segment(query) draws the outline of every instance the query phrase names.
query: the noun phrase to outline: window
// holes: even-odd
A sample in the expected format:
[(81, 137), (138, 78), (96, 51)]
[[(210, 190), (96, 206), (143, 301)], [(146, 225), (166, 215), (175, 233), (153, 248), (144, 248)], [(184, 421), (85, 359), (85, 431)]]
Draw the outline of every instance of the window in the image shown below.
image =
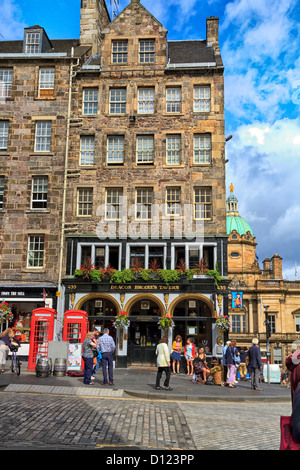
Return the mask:
[(7, 150), (8, 141), (8, 137), (9, 123), (8, 121), (0, 121), (0, 150)]
[(109, 136), (107, 140), (107, 163), (110, 164), (123, 164), (124, 162), (124, 136)]
[(128, 43), (127, 39), (126, 41), (112, 41), (112, 63), (119, 63), (117, 64), (123, 63), (127, 63)]
[(90, 188), (80, 188), (82, 189), (78, 189), (77, 200), (77, 215), (80, 216), (88, 216), (92, 215), (93, 201), (93, 190)]
[(123, 193), (123, 189), (121, 188), (110, 188), (106, 190), (106, 219), (111, 220), (120, 220), (121, 210), (122, 199)]
[(137, 162), (138, 164), (149, 163), (153, 163), (154, 159), (154, 137), (152, 136), (140, 136), (138, 137), (137, 138)]
[(197, 219), (201, 219), (210, 220), (212, 216), (211, 189), (207, 188), (208, 189), (202, 188), (195, 188), (194, 191), (194, 218)]
[(181, 136), (179, 135), (168, 135), (166, 139), (166, 163), (169, 165), (179, 165), (181, 162)]
[(210, 112), (211, 104), (211, 98), (210, 87), (200, 86), (195, 86), (194, 89), (194, 111), (197, 112)]
[(282, 348), (278, 347), (274, 347), (273, 349), (274, 359), (274, 364), (282, 364)]
[(39, 268), (44, 266), (44, 253), (45, 243), (44, 236), (42, 235), (30, 235), (28, 239), (28, 250), (27, 267), (32, 268)]
[(4, 204), (4, 191), (5, 179), (4, 177), (0, 177), (0, 210), (3, 210)]
[(78, 246), (79, 247), (77, 257), (77, 268), (84, 265), (85, 261), (90, 257), (92, 265), (98, 268), (104, 268), (110, 266), (111, 268), (121, 270), (121, 244), (84, 244), (79, 243)]
[(47, 208), (47, 204), (48, 182), (48, 177), (43, 177), (37, 176), (39, 177), (34, 177), (32, 181), (32, 189), (31, 208), (34, 209), (43, 209)]
[(295, 318), (295, 322), (296, 332), (299, 333), (300, 333), (300, 316), (296, 316)]
[(95, 137), (93, 136), (82, 136), (80, 139), (80, 165), (83, 165), (90, 166), (94, 165), (94, 145)]
[(124, 114), (126, 111), (126, 89), (119, 88), (115, 88), (110, 90), (110, 114)]
[(154, 112), (154, 87), (150, 87), (152, 88), (139, 88), (138, 91), (138, 113), (141, 114), (153, 114)]
[(136, 218), (142, 220), (146, 220), (151, 219), (151, 215), (153, 196), (153, 189), (151, 188), (141, 188), (136, 191)]
[(231, 332), (234, 333), (245, 333), (246, 331), (246, 322), (245, 315), (231, 315)]
[(135, 266), (140, 267), (147, 269), (165, 269), (166, 251), (166, 245), (154, 245), (150, 244), (140, 245), (130, 245), (129, 243), (128, 247), (129, 251), (129, 255), (127, 263), (128, 268)]
[(52, 125), (51, 121), (39, 121), (36, 123), (35, 144), (35, 152), (49, 152), (50, 150), (51, 138), (51, 131)]
[(276, 332), (276, 315), (268, 315), (269, 322), (270, 326), (270, 330), (271, 334), (275, 334)]
[(94, 88), (87, 88), (83, 90), (83, 114), (86, 115), (93, 115), (97, 114), (98, 104), (98, 89)]
[(139, 43), (139, 62), (142, 63), (154, 63), (155, 61), (155, 40), (140, 40)]
[(2, 98), (6, 98), (11, 97), (12, 86), (13, 74), (13, 70), (11, 69), (0, 69), (0, 99)]
[(174, 269), (181, 265), (181, 266), (185, 266), (185, 269), (198, 269), (205, 266), (203, 266), (202, 260), (205, 262), (207, 269), (214, 269), (216, 261), (216, 244), (206, 245), (199, 244), (195, 243), (188, 243), (182, 244), (178, 243), (174, 243), (171, 247), (171, 269)]
[(169, 113), (180, 113), (181, 111), (181, 87), (176, 87), (172, 88), (167, 88), (166, 91), (166, 112)]
[(198, 135), (194, 135), (194, 164), (201, 164), (210, 163), (211, 161), (211, 136), (209, 135), (204, 135), (200, 134)]
[(40, 49), (40, 32), (34, 32), (36, 33), (31, 32), (30, 34), (29, 31), (26, 35), (26, 39), (25, 52), (26, 53), (32, 54), (39, 53)]
[(52, 97), (54, 93), (55, 70), (55, 68), (53, 67), (49, 67), (51, 68), (41, 68), (40, 70), (39, 83), (39, 97)]
[(180, 188), (167, 188), (166, 193), (166, 215), (177, 216), (181, 215), (181, 204), (180, 206), (181, 198), (181, 193)]

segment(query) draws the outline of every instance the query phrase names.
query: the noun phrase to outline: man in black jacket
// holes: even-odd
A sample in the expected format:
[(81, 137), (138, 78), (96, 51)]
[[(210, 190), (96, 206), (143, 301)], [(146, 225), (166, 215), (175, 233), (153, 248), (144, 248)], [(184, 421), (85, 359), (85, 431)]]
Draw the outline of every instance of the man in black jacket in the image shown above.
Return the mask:
[(260, 370), (262, 369), (262, 365), (260, 349), (258, 345), (259, 340), (255, 337), (252, 341), (252, 345), (249, 349), (248, 353), (250, 370), (251, 372), (251, 389), (258, 391), (262, 391), (264, 389), (259, 388), (259, 380)]

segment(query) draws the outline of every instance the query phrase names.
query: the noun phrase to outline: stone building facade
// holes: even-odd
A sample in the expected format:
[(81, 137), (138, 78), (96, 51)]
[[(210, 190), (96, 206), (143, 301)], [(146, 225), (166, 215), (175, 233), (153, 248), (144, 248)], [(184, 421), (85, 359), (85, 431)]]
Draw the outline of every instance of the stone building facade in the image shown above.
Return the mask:
[(56, 297), (58, 278), (61, 232), (62, 209), (68, 111), (68, 94), (72, 60), (86, 61), (86, 54), (90, 48), (81, 47), (78, 40), (50, 40), (42, 27), (37, 25), (24, 29), (24, 41), (0, 41), (0, 198), (1, 202), (0, 215), (0, 298), (9, 302), (15, 315), (29, 316), (33, 308), (44, 305), (43, 291), (45, 291), (48, 306), (56, 306)]
[[(60, 320), (67, 309), (88, 311), (90, 327), (109, 328), (115, 338), (114, 317), (122, 310), (127, 310), (131, 321), (129, 329), (118, 332), (118, 362), (122, 365), (153, 363), (155, 346), (161, 334), (156, 321), (168, 313), (176, 320), (172, 335), (181, 334), (185, 343), (188, 336), (193, 336), (197, 346), (204, 345), (209, 355), (220, 355), (222, 343), (215, 322), (217, 314), (227, 312), (227, 253), (225, 182), (224, 92), (223, 66), (218, 40), (218, 18), (207, 18), (207, 39), (190, 41), (168, 41), (166, 29), (138, 0), (134, 0), (111, 22), (104, 0), (81, 0), (80, 39), (71, 41), (51, 41), (41, 27), (28, 28), (23, 42), (0, 42), (0, 70), (14, 70), (11, 93), (0, 106), (0, 123), (9, 122), (8, 139), (1, 158), (1, 176), (3, 180), (1, 282), (30, 284), (54, 290), (51, 306), (57, 308)], [(24, 47), (33, 47), (39, 30), (42, 37), (39, 49), (26, 53)], [(60, 294), (56, 304), (56, 290)]]
[[(253, 337), (259, 338), (261, 350), (265, 361), (267, 356), (267, 339), (269, 341), (270, 359), (271, 363), (285, 365), (285, 359), (290, 353), (296, 341), (300, 340), (300, 310), (299, 306), (300, 282), (283, 279), (282, 268), (282, 258), (277, 254), (263, 260), (260, 268), (256, 253), (256, 238), (251, 228), (245, 219), (239, 214), (237, 197), (233, 193), (233, 185), (227, 200), (228, 261), (228, 276), (230, 280), (229, 310), (232, 326), (228, 337), (237, 341), (239, 347), (250, 347)], [(267, 311), (270, 328), (270, 336), (267, 338), (266, 318)]]

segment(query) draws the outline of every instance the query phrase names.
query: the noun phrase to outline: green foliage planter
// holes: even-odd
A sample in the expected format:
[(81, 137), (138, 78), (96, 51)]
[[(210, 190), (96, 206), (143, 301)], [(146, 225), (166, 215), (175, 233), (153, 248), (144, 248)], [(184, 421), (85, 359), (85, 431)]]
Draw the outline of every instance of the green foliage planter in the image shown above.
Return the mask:
[[(186, 271), (180, 270), (160, 269), (156, 270), (138, 269), (124, 269), (120, 271), (112, 269), (98, 269), (91, 267), (89, 269), (81, 267), (80, 269), (75, 270), (74, 275), (76, 277), (89, 280), (101, 282), (107, 282), (115, 284), (124, 284), (136, 281), (142, 281), (146, 282), (151, 281), (162, 281), (167, 285), (178, 282), (185, 279), (192, 282), (195, 271), (191, 269), (185, 270)], [(218, 286), (218, 283), (222, 278), (217, 270), (210, 270), (205, 273), (205, 276), (213, 277), (215, 286)]]

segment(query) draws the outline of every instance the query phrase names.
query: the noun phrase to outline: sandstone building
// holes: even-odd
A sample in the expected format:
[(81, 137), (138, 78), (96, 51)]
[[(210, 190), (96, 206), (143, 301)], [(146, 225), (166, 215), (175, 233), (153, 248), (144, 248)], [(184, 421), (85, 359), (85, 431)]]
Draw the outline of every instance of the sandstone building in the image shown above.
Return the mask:
[(168, 313), (176, 320), (172, 335), (181, 334), (184, 342), (192, 335), (197, 346), (204, 344), (209, 355), (220, 355), (222, 342), (215, 324), (216, 314), (227, 312), (227, 282), (217, 278), (217, 269), (222, 278), (227, 276), (227, 257), (223, 65), (218, 40), (218, 18), (212, 17), (206, 19), (206, 38), (189, 41), (168, 41), (166, 28), (137, 0), (133, 1), (111, 21), (104, 0), (81, 0), (80, 39), (51, 41), (40, 25), (25, 29), (23, 41), (0, 41), (0, 195), (1, 288), (17, 314), (28, 313), (33, 307), (43, 303), (42, 290), (46, 292), (48, 305), (57, 308), (60, 322), (65, 309), (85, 310), (88, 314), (90, 326), (109, 327), (115, 336), (113, 321), (118, 311), (127, 310), (131, 325), (118, 336), (118, 364), (123, 365), (152, 363), (155, 359), (153, 352), (161, 332), (158, 327), (158, 318)]
[(247, 222), (240, 214), (238, 208), (238, 200), (233, 191), (234, 187), (230, 186), (230, 194), (227, 199), (228, 262), (228, 276), (231, 281), (230, 285), (229, 306), (229, 314), (232, 324), (229, 335), (229, 339), (235, 339), (239, 347), (250, 347), (253, 336), (259, 338), (262, 354), (265, 360), (267, 351), (266, 309), (270, 325), (270, 335), (268, 339), (270, 348), (270, 363), (285, 365), (285, 359), (291, 352), (293, 343), (300, 339), (300, 307), (299, 303), (300, 287), (300, 282), (283, 279), (282, 270), (282, 259), (277, 253), (270, 258), (266, 258), (262, 263), (262, 269), (259, 265), (256, 254), (256, 238), (251, 228)]

